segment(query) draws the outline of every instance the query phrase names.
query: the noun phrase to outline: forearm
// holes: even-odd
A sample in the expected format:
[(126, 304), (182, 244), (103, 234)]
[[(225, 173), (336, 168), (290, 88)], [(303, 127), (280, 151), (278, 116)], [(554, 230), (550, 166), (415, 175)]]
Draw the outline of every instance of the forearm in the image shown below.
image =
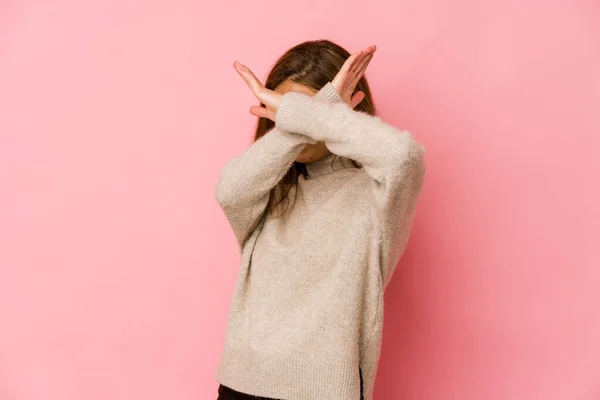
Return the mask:
[[(351, 109), (346, 103), (341, 102), (331, 103), (323, 102), (297, 92), (288, 92), (282, 98), (276, 116), (276, 125), (283, 130), (300, 133), (318, 141), (324, 141), (328, 149), (336, 154), (350, 158), (361, 163), (369, 175), (380, 184), (385, 184), (391, 180), (401, 179), (407, 172), (403, 170), (414, 163), (413, 157), (422, 157), (425, 149), (407, 130), (400, 130), (385, 122), (379, 117)], [(340, 96), (329, 82), (323, 89), (324, 94), (330, 97)]]
[[(270, 191), (285, 175), (306, 144), (311, 144), (317, 142), (308, 136), (282, 130), (275, 126), (242, 153), (228, 161), (222, 169), (215, 190), (215, 196), (217, 201), (221, 206), (235, 234), (241, 249), (248, 236), (254, 228), (267, 205)], [(321, 90), (315, 94), (314, 98), (324, 102), (343, 101), (337, 97), (333, 96), (329, 91)]]
[[(256, 141), (241, 154), (229, 160), (223, 168), (216, 190), (219, 203), (244, 202), (259, 199), (275, 185), (287, 171), (296, 157), (302, 151), (303, 145), (317, 143), (310, 136), (291, 131), (285, 130), (275, 126)], [(312, 98), (321, 102), (344, 102), (336, 93), (325, 87), (315, 94)]]

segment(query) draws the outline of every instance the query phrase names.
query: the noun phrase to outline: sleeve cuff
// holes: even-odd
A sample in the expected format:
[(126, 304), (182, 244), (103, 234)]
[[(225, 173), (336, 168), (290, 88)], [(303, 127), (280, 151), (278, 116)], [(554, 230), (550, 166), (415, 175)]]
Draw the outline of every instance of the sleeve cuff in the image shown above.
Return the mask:
[(294, 92), (288, 92), (283, 95), (275, 116), (275, 122), (277, 127), (284, 131), (307, 135), (311, 130), (307, 125), (310, 120), (309, 115), (310, 102), (315, 101), (309, 96), (302, 93)]
[(319, 91), (314, 97), (320, 100), (336, 103), (340, 102), (344, 102), (339, 94), (330, 81), (328, 81)]
[(346, 104), (329, 81), (319, 92), (321, 98), (315, 98), (302, 93), (290, 91), (283, 95), (275, 116), (275, 123), (278, 128), (282, 130), (306, 135), (317, 141), (322, 140), (314, 126), (316, 122), (311, 114), (311, 107), (314, 101), (320, 101)]

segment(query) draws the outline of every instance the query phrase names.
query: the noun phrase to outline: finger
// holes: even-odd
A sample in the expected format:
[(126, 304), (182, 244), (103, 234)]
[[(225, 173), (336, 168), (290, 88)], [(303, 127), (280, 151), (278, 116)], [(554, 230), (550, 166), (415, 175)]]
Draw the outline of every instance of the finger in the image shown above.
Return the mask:
[(371, 54), (365, 58), (362, 62), (359, 68), (348, 76), (348, 81), (350, 86), (355, 87), (363, 76), (365, 70), (373, 55)]
[(359, 68), (361, 64), (364, 60), (367, 57), (375, 51), (375, 47), (373, 46), (368, 46), (357, 53), (356, 52), (357, 56), (353, 63), (353, 64), (350, 69), (351, 72), (355, 73)]
[(346, 59), (340, 71), (340, 72), (343, 71), (347, 73), (351, 72), (351, 71), (357, 60), (361, 55), (361, 51), (352, 54)]
[(373, 44), (374, 45), (367, 46), (364, 50), (368, 53), (374, 53), (376, 51), (377, 47), (377, 46)]
[(255, 95), (258, 95), (262, 85), (257, 80), (253, 74), (246, 68), (242, 67), (238, 67), (237, 71), (245, 82)]
[(355, 62), (354, 67), (353, 65), (352, 71), (355, 73), (360, 73), (361, 69), (364, 65), (364, 63), (371, 59), (376, 49), (376, 45), (372, 45), (362, 50), (360, 55)]
[(256, 96), (263, 87), (262, 83), (258, 80), (251, 70), (244, 65), (236, 61), (235, 60), (234, 65), (236, 70), (253, 92)]
[(373, 53), (370, 54), (364, 58), (360, 64), (359, 67), (356, 72), (357, 76), (356, 79), (357, 83), (362, 77), (368, 65), (373, 57)]
[(357, 63), (356, 70), (355, 68), (356, 73), (361, 73), (363, 69), (364, 69), (366, 64), (372, 59), (374, 52), (375, 51), (370, 48), (368, 48), (364, 55)]
[(365, 97), (365, 96), (364, 92), (360, 91), (358, 91), (352, 96), (350, 104), (352, 109), (354, 109)]
[(250, 109), (250, 113), (258, 117), (267, 118), (269, 118), (268, 113), (266, 108), (261, 106), (252, 106)]
[(357, 69), (357, 68), (361, 61), (365, 56), (365, 50), (363, 49), (353, 55), (355, 56), (350, 65), (348, 71), (352, 74), (354, 74)]

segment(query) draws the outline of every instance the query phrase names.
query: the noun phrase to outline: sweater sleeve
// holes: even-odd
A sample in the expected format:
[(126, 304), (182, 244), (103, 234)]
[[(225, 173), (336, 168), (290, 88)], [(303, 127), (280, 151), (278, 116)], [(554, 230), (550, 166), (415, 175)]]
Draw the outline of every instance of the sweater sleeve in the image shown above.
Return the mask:
[[(333, 153), (358, 161), (371, 178), (371, 188), (379, 220), (381, 248), (381, 272), (382, 286), (386, 287), (403, 252), (409, 236), (417, 202), (423, 184), (425, 171), (424, 146), (420, 143), (406, 130), (400, 130), (385, 122), (379, 117), (351, 109), (345, 102), (326, 103), (297, 92), (288, 92), (282, 97), (276, 116), (276, 125), (284, 131), (297, 132), (308, 136), (317, 141), (324, 141), (328, 149)], [(328, 97), (340, 97), (335, 88), (329, 81), (322, 89)]]
[[(306, 135), (286, 131), (275, 126), (243, 152), (229, 160), (221, 170), (214, 192), (217, 201), (223, 210), (237, 240), (241, 252), (245, 243), (250, 234), (257, 226), (267, 205), (270, 191), (285, 175), (306, 144), (315, 144), (315, 140)], [(324, 87), (312, 97), (305, 95), (323, 102), (344, 102), (337, 94)]]

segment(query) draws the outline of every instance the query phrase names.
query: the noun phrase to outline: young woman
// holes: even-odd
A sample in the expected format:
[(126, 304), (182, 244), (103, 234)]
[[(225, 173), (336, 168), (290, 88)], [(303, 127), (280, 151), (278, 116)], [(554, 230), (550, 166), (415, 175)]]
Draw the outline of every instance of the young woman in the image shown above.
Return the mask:
[(241, 265), (230, 308), (224, 347), (216, 376), (219, 386), (219, 399), (346, 400), (371, 400), (382, 340), (383, 316), (383, 293), (406, 246), (425, 172), (424, 147), (406, 131), (397, 129), (377, 116), (364, 72), (377, 49), (374, 45), (352, 54), (328, 40), (307, 41), (290, 49), (276, 62), (264, 86), (248, 68), (236, 61), (233, 66), (262, 105), (250, 107), (250, 112), (259, 118), (254, 143), (246, 151), (230, 160), (222, 170), (214, 192), (234, 233), (241, 253)]

